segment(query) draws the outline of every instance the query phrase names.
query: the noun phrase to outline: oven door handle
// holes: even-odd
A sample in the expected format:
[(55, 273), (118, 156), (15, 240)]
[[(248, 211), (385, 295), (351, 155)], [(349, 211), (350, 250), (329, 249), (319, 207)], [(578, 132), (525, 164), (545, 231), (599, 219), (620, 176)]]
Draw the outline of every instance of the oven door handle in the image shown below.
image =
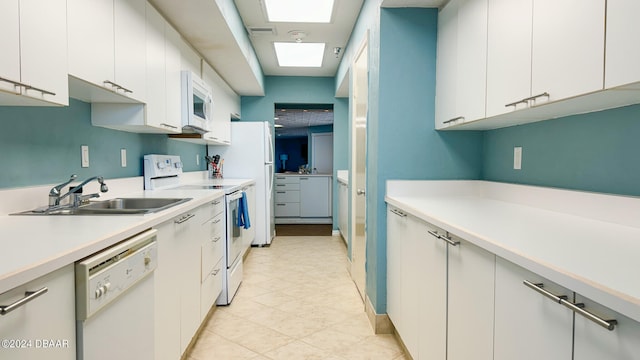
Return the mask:
[(242, 191), (238, 191), (226, 196), (226, 200), (228, 204), (229, 203), (231, 202), (239, 199), (242, 198), (243, 194), (243, 192)]

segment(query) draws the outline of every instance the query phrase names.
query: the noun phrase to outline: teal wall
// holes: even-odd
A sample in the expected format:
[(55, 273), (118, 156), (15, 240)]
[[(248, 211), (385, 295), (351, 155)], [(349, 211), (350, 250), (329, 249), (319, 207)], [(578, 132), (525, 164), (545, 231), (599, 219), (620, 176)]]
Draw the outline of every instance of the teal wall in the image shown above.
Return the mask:
[(378, 106), (370, 106), (367, 128), (367, 263), (367, 294), (377, 313), (386, 313), (386, 205), (384, 201), (386, 180), (391, 179), (480, 179), (482, 175), (483, 134), (479, 132), (469, 132), (443, 133), (435, 131), (435, 74), (437, 27), (437, 9), (382, 8), (380, 12), (380, 43), (379, 60), (371, 59), (370, 64), (379, 63), (379, 68), (370, 66), (370, 77), (378, 77), (370, 83), (377, 84), (377, 96), (370, 96), (369, 104), (376, 97)]
[[(640, 153), (640, 104), (616, 109), (584, 114), (519, 126), (489, 131), (485, 132), (484, 147), (484, 178), (488, 180), (564, 188), (618, 194), (640, 196), (640, 162), (637, 157)], [(522, 170), (513, 170), (513, 146), (523, 146)]]
[[(337, 179), (335, 170), (347, 168), (346, 155), (348, 146), (346, 142), (348, 138), (348, 99), (335, 98), (334, 77), (296, 77), (266, 76), (265, 81), (265, 96), (241, 96), (241, 103), (242, 121), (269, 121), (273, 123), (275, 103), (300, 104), (334, 104), (334, 156), (333, 195), (337, 199)], [(333, 218), (334, 229), (337, 229), (337, 205), (334, 201)]]
[[(143, 175), (142, 164), (143, 155), (153, 153), (182, 155), (185, 171), (207, 170), (202, 160), (199, 167), (195, 161), (197, 153), (203, 158), (206, 150), (204, 146), (168, 139), (166, 135), (139, 134), (117, 131), (91, 126), (91, 105), (71, 98), (69, 107), (0, 107), (0, 120), (3, 130), (0, 134), (0, 153), (4, 154), (3, 165), (5, 169), (12, 169), (0, 172), (0, 188), (6, 188), (56, 183), (68, 179), (70, 174), (77, 174), (80, 179), (102, 174), (106, 179), (139, 176)], [(80, 145), (89, 145), (90, 168), (81, 168)], [(120, 167), (120, 148), (127, 149), (127, 168)]]

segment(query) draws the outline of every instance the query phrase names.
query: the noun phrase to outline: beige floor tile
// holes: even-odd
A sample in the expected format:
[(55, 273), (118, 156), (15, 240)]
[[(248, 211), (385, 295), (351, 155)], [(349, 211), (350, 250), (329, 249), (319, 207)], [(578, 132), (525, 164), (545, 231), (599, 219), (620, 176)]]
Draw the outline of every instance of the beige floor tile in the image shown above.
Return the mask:
[(331, 329), (325, 329), (314, 333), (301, 339), (304, 342), (331, 353), (335, 353), (338, 351), (362, 341), (364, 337), (355, 335), (347, 334)]
[(271, 359), (278, 360), (323, 360), (327, 356), (326, 352), (322, 350), (300, 341), (296, 341), (289, 344), (264, 354), (266, 356)]
[(205, 334), (199, 338), (192, 351), (189, 357), (195, 360), (237, 360), (248, 359), (254, 357), (258, 354), (246, 348), (228, 340), (216, 334), (205, 331)]
[(371, 343), (366, 339), (358, 343), (347, 347), (337, 352), (337, 355), (352, 360), (392, 360), (401, 354), (401, 351), (394, 350), (384, 346), (373, 343)]

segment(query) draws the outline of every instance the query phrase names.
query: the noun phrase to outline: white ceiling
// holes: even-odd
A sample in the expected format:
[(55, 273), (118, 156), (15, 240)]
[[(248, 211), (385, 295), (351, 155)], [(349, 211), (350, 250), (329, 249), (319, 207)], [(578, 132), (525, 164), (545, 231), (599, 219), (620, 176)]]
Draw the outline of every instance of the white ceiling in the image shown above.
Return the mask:
[[(327, 24), (271, 23), (267, 21), (262, 0), (234, 0), (235, 6), (248, 33), (240, 35), (247, 36), (256, 54), (264, 75), (287, 76), (335, 76), (339, 64), (358, 16), (364, 0), (336, 0), (331, 23)], [(218, 73), (236, 93), (242, 96), (255, 96), (264, 95), (262, 84), (253, 72), (246, 53), (252, 52), (239, 44), (227, 23), (223, 11), (231, 11), (222, 0), (149, 0)], [(293, 30), (307, 33), (302, 42), (326, 42), (324, 62), (321, 68), (278, 68), (273, 45), (273, 41), (295, 41), (288, 32)], [(382, 7), (439, 7), (448, 0), (382, 0)], [(273, 29), (273, 33), (258, 35), (250, 35), (253, 28)], [(333, 52), (335, 47), (343, 48), (337, 58)]]

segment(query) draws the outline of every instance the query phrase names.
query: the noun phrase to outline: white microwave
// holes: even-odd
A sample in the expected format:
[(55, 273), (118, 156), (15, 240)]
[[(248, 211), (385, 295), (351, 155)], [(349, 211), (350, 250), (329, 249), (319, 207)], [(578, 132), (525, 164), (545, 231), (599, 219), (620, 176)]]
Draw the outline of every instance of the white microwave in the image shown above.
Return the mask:
[(212, 90), (204, 81), (191, 71), (182, 71), (182, 121), (183, 131), (188, 132), (206, 133), (211, 131), (210, 123), (212, 118), (213, 99), (212, 98)]

